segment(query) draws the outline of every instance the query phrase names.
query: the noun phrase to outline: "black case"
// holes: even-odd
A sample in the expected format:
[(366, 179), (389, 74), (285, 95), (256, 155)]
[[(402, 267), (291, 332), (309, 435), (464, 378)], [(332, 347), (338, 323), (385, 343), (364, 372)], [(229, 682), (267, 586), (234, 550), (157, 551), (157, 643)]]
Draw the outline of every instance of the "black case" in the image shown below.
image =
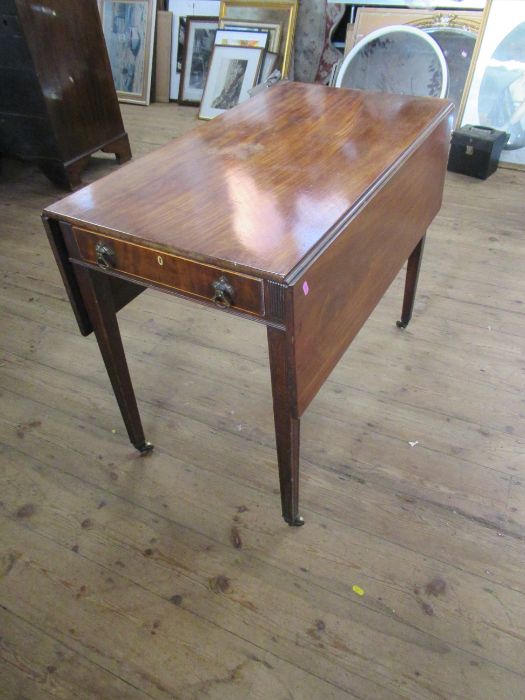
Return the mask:
[(453, 132), (447, 170), (472, 176), (484, 180), (496, 170), (502, 150), (510, 135), (505, 132), (482, 126), (466, 125)]

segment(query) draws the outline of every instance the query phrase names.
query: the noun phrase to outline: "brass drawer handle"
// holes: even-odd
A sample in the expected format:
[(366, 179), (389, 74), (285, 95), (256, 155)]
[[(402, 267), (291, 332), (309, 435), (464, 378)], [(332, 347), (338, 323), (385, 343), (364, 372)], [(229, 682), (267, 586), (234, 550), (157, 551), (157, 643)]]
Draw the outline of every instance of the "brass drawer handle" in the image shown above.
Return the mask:
[(107, 244), (100, 241), (96, 244), (95, 248), (97, 263), (99, 266), (105, 269), (110, 269), (114, 267), (116, 262), (115, 255), (115, 251)]
[(233, 304), (234, 289), (225, 277), (222, 276), (211, 284), (214, 290), (214, 294), (212, 300), (217, 305), (224, 308), (228, 308)]

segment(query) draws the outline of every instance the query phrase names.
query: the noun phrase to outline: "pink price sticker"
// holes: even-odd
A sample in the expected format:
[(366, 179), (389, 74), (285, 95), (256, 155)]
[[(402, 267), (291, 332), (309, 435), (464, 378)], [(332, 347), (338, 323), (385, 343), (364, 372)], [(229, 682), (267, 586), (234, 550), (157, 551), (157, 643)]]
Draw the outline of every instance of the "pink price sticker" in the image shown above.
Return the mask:
[(305, 281), (302, 286), (302, 289), (305, 296), (308, 295), (309, 291), (310, 291), (309, 288), (307, 281)]

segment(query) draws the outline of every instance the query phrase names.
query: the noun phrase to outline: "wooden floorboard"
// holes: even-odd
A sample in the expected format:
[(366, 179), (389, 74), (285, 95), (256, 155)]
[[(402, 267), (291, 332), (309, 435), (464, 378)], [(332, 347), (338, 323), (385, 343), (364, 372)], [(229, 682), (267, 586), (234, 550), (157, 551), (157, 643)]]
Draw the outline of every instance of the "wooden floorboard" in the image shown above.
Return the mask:
[[(510, 700), (525, 697), (525, 331), (523, 237), (525, 173), (501, 169), (485, 183), (448, 173), (443, 208), (428, 234), (414, 319), (404, 332), (394, 326), (400, 310), (403, 279), (399, 276), (302, 419), (301, 497), (305, 528), (286, 528), (280, 517), (265, 327), (155, 292), (146, 292), (120, 313), (121, 328), (148, 438), (157, 445), (153, 454), (143, 459), (129, 446), (94, 339), (80, 337), (39, 219), (41, 208), (63, 195), (32, 166), (8, 160), (1, 185), (0, 305), (0, 699), (13, 700), (58, 698), (291, 699), (358, 698), (362, 700), (427, 699)], [(148, 107), (121, 105), (136, 157), (193, 128), (203, 128), (194, 109), (159, 104)], [(85, 176), (86, 183), (118, 168), (111, 156), (95, 157)]]

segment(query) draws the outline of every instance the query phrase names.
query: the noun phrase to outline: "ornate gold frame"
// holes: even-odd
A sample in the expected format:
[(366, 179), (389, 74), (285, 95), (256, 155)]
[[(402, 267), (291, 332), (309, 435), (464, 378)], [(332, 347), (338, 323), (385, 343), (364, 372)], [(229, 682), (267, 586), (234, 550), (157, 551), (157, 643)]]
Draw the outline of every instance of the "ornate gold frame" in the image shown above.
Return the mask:
[(437, 14), (410, 21), (406, 24), (422, 28), (450, 28), (474, 32), (478, 34), (480, 30), (482, 19), (476, 20), (459, 16), (457, 13), (443, 11)]
[[(298, 0), (221, 0), (219, 15), (220, 27), (222, 22), (226, 22), (228, 19), (236, 21), (249, 18), (236, 16), (235, 9), (247, 9), (251, 8), (259, 10), (275, 10), (288, 13), (283, 18), (283, 36), (281, 42), (281, 48), (279, 52), (281, 59), (281, 65), (278, 65), (281, 71), (283, 78), (287, 76), (290, 68), (293, 46), (293, 42), (297, 18), (298, 4)], [(285, 30), (285, 23), (287, 19), (286, 32)], [(253, 21), (258, 19), (254, 16)], [(261, 19), (262, 23), (267, 20)]]

